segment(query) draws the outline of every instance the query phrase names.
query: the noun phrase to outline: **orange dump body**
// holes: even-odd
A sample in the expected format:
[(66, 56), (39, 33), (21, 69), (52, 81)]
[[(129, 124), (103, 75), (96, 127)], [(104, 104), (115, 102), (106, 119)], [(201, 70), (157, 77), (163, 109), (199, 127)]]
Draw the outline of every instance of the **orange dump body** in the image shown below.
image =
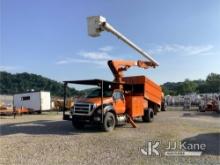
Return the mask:
[[(146, 108), (148, 108), (148, 104), (151, 102), (159, 106), (161, 106), (162, 96), (163, 93), (162, 92), (161, 87), (148, 78), (144, 76), (134, 76), (130, 77), (124, 77), (123, 80), (126, 84), (130, 84), (134, 85), (134, 90), (132, 94), (125, 95), (126, 101), (126, 109), (128, 114), (133, 117), (142, 116), (143, 116), (145, 107)], [(135, 91), (135, 87), (136, 85), (137, 89)]]
[(143, 95), (145, 99), (154, 103), (155, 103), (160, 106), (161, 105), (162, 95), (162, 90), (160, 86), (148, 78), (144, 76), (134, 76), (130, 77), (124, 77), (123, 80), (126, 83), (136, 85), (143, 85), (143, 90), (139, 91), (139, 95)]

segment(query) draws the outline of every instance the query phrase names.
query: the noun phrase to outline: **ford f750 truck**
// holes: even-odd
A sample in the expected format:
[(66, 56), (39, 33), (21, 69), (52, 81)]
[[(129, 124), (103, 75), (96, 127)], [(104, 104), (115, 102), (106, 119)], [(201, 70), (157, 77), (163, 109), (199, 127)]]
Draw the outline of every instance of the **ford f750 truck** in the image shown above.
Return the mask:
[[(86, 96), (77, 100), (74, 105), (70, 112), (69, 116), (64, 112), (64, 119), (71, 119), (72, 123), (75, 128), (83, 128), (87, 124), (100, 125), (105, 131), (109, 131), (113, 130), (116, 125), (120, 125), (125, 124), (132, 121), (136, 118), (142, 118), (143, 122), (152, 122), (155, 114), (160, 110), (166, 110), (162, 107), (163, 103), (163, 95), (160, 86), (156, 84), (151, 80), (143, 76), (136, 76), (132, 77), (124, 77), (123, 79), (124, 83), (119, 83), (97, 79), (88, 80), (64, 81), (65, 87), (66, 88), (67, 84), (93, 85), (98, 87), (91, 92)], [(118, 88), (120, 86), (123, 88)]]
[[(98, 16), (91, 17), (88, 17), (88, 31), (90, 36), (95, 37), (99, 36), (102, 31), (110, 32), (142, 55), (148, 61), (137, 60), (139, 61), (131, 60), (109, 60), (108, 65), (114, 77), (114, 81), (109, 81), (97, 79), (89, 80), (64, 81), (64, 87), (65, 91), (67, 86), (69, 83), (85, 85), (94, 85), (98, 87), (97, 89), (93, 91), (85, 97), (81, 98), (75, 102), (75, 104), (69, 115), (66, 114), (64, 105), (63, 119), (71, 119), (74, 127), (77, 128), (81, 128), (88, 124), (97, 124), (102, 126), (105, 131), (110, 131), (114, 129), (116, 125), (124, 124), (127, 122), (131, 123), (133, 127), (136, 127), (133, 119), (141, 117), (144, 122), (150, 122), (153, 120), (154, 116), (160, 109), (165, 111), (163, 100), (163, 93), (160, 86), (155, 83), (155, 82), (144, 76), (136, 76), (126, 77), (122, 73), (131, 67), (135, 66), (146, 69), (151, 67), (154, 68), (159, 65), (149, 54), (145, 52), (111, 26), (104, 17)], [(64, 92), (64, 104), (65, 105), (66, 95)]]

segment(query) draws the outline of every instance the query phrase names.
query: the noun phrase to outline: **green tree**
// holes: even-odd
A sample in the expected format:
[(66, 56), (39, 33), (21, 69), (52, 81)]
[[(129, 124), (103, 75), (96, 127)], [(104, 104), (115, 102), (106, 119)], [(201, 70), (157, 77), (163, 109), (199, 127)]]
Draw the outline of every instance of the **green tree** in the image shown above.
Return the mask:
[(181, 89), (182, 87), (181, 92), (181, 94), (187, 94), (191, 93), (196, 92), (197, 84), (194, 82), (187, 79), (182, 83)]
[(216, 92), (220, 92), (220, 74), (212, 73), (211, 73), (207, 76), (206, 81), (207, 87), (209, 91), (210, 92), (214, 92), (212, 93)]
[[(0, 72), (0, 94), (13, 94), (26, 92), (31, 90), (32, 89), (36, 90), (34, 91), (39, 91), (43, 90), (46, 91), (50, 91), (52, 96), (63, 96), (63, 83), (59, 82), (40, 76), (40, 75), (25, 73), (12, 74), (7, 72)], [(73, 88), (68, 87), (67, 90), (67, 92), (69, 96), (82, 95), (82, 92), (80, 92)]]

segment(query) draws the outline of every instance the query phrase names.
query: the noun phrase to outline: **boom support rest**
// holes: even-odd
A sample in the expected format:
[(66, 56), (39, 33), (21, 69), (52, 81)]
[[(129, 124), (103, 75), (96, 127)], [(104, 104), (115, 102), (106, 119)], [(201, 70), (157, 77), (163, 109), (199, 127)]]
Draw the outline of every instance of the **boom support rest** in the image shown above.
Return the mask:
[(117, 82), (121, 83), (122, 81), (123, 75), (123, 71), (127, 71), (127, 69), (133, 66), (135, 66), (146, 69), (150, 67), (155, 67), (155, 64), (153, 62), (145, 61), (137, 60), (139, 61), (125, 60), (110, 60), (109, 62), (108, 60), (108, 65), (115, 78), (114, 81)]

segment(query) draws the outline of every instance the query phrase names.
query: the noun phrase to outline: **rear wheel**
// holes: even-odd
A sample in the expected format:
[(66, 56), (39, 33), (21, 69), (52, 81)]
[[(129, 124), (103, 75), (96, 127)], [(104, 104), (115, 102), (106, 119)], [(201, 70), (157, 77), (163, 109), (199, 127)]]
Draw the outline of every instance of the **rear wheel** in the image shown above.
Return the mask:
[(166, 107), (165, 103), (162, 103), (161, 106), (161, 111), (166, 111)]
[(152, 122), (154, 117), (154, 112), (152, 108), (148, 108), (148, 109), (144, 111), (144, 116), (142, 116), (143, 123), (144, 122)]
[(157, 114), (160, 110), (158, 106), (155, 106), (154, 111), (154, 115), (158, 115)]
[(113, 113), (109, 112), (107, 112), (104, 118), (103, 127), (104, 130), (108, 132), (112, 131), (115, 127), (116, 123), (115, 115)]

